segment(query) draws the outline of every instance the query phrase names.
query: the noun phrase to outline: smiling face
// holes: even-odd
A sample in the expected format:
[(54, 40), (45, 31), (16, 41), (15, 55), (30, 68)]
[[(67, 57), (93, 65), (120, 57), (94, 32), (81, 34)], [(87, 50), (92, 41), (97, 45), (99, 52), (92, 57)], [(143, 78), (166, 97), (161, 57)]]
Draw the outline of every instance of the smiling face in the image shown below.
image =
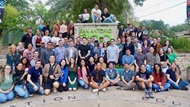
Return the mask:
[(10, 74), (11, 72), (11, 66), (7, 65), (6, 65), (4, 70), (6, 74)]
[(19, 70), (22, 70), (22, 63), (20, 63), (16, 66), (17, 70), (21, 71)]

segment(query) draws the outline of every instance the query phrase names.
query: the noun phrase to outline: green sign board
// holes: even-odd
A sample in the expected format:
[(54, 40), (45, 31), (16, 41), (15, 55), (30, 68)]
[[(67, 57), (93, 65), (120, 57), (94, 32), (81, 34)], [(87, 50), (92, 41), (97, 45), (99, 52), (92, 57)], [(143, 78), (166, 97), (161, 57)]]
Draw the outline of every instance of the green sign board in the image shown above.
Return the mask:
[(112, 29), (110, 28), (88, 28), (84, 27), (86, 28), (80, 28), (79, 33), (79, 35), (87, 38), (91, 38), (93, 36), (97, 38), (99, 41), (100, 37), (107, 37), (109, 40), (112, 39), (113, 35), (112, 37)]

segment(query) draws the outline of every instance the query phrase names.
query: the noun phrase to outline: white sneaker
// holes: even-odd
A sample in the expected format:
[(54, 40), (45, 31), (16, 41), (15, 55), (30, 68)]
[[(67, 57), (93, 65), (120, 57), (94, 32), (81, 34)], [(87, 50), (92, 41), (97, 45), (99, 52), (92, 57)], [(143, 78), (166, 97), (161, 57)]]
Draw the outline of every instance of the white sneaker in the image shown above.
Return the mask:
[(96, 93), (100, 90), (97, 89), (93, 89), (93, 93)]
[(29, 94), (29, 97), (33, 97), (33, 94)]
[(106, 88), (103, 88), (102, 91), (105, 92), (106, 90)]

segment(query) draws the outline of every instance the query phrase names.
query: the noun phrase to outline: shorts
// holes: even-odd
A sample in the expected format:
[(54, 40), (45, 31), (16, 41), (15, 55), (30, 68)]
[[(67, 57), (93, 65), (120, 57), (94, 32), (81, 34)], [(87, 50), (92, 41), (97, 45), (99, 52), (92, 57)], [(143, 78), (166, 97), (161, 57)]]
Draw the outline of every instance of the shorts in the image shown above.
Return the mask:
[(44, 82), (44, 90), (47, 89), (52, 89), (53, 87), (53, 82), (54, 84), (55, 80), (49, 80), (51, 81)]

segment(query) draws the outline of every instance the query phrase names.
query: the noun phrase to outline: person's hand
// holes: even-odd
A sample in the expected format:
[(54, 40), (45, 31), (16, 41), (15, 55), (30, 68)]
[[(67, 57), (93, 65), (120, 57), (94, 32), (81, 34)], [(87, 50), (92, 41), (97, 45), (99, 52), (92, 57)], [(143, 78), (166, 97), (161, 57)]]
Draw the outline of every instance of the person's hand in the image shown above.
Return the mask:
[(129, 86), (131, 84), (127, 83), (125, 84)]
[(5, 94), (7, 94), (12, 90), (8, 89), (9, 90), (5, 91)]
[(178, 86), (178, 83), (175, 83), (176, 86)]
[(161, 82), (159, 82), (158, 83), (161, 87)]
[(40, 85), (40, 90), (45, 90), (41, 87)]
[(38, 89), (38, 88), (35, 84), (34, 89), (36, 92)]
[(116, 61), (116, 65), (118, 62), (119, 61)]
[(23, 89), (26, 90), (26, 86), (24, 85)]
[(163, 92), (164, 88), (163, 85), (162, 87), (161, 85), (160, 88)]
[(66, 85), (65, 83), (62, 84), (64, 88)]
[(55, 79), (53, 75), (50, 75), (50, 79)]

